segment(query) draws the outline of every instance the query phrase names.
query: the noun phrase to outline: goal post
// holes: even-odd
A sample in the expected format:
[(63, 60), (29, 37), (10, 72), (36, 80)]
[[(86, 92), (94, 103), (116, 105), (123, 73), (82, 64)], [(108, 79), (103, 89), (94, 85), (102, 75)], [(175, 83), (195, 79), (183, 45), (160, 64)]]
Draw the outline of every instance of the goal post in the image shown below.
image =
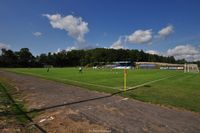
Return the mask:
[(184, 73), (199, 73), (199, 69), (197, 64), (186, 64), (185, 62), (184, 67)]

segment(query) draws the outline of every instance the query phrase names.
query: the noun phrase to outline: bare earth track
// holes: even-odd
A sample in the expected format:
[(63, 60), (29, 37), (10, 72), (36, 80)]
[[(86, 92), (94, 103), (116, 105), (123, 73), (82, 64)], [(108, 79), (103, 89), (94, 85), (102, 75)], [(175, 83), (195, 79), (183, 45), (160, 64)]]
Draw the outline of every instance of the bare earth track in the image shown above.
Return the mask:
[(78, 87), (68, 85), (35, 77), (31, 76), (24, 75), (20, 75), (13, 73), (2, 71), (0, 71), (0, 76), (5, 78), (9, 80), (12, 85), (20, 92), (24, 100), (28, 107), (29, 111), (27, 114), (34, 110), (40, 112), (39, 115), (34, 118), (33, 121), (42, 127), (47, 132), (56, 132), (60, 133), (71, 132), (110, 132), (147, 133), (200, 133), (200, 115), (192, 112), (175, 109), (170, 109), (165, 107), (161, 107), (157, 105), (146, 103), (131, 99), (125, 99), (122, 97), (114, 95), (112, 96), (108, 94), (91, 91)]

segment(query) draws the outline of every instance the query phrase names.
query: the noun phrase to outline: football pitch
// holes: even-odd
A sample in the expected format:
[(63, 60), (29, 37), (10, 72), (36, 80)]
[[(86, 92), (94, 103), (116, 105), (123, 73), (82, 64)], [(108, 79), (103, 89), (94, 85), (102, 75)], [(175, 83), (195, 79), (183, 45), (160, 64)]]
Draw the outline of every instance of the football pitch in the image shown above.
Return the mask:
[[(159, 104), (171, 107), (175, 106), (176, 107), (197, 112), (200, 112), (200, 74), (188, 73), (183, 73), (182, 71), (164, 70), (128, 70), (127, 79), (127, 92), (120, 94), (123, 96), (133, 98), (141, 101), (150, 102), (155, 104)], [(79, 72), (77, 68), (51, 68), (49, 72), (44, 68), (13, 68), (11, 69), (6, 69), (6, 70), (14, 72), (21, 74), (26, 74), (36, 76), (43, 78), (60, 82), (67, 84), (79, 86), (88, 89), (103, 92), (110, 93), (114, 93), (124, 89), (124, 74), (123, 70), (105, 69), (100, 69), (84, 68), (83, 72)]]

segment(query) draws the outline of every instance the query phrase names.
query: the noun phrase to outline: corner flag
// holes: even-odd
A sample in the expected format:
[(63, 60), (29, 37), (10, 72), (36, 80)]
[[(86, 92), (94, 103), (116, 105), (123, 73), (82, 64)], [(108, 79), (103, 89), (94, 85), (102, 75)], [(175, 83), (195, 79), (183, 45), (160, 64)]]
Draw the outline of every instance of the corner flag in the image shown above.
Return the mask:
[(127, 82), (126, 84), (127, 80), (127, 69), (124, 69), (124, 91), (126, 91), (127, 87)]

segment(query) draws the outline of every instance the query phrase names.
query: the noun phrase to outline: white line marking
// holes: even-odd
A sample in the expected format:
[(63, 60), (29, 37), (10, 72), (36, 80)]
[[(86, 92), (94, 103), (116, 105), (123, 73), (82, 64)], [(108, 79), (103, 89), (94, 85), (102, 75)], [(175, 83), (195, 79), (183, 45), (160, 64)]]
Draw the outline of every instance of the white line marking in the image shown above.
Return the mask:
[(187, 75), (187, 76), (177, 79), (179, 80), (184, 80), (194, 76), (195, 75)]
[[(80, 83), (82, 84), (95, 86), (100, 87), (104, 87), (112, 89), (114, 89), (117, 90), (115, 89), (119, 90), (121, 89), (117, 87), (113, 87), (102, 85), (100, 85), (89, 83), (78, 81), (67, 79), (57, 79), (59, 80), (68, 81)], [(45, 78), (49, 78), (47, 77), (42, 75), (30, 73), (31, 72), (18, 72), (20, 73), (32, 75), (34, 76), (34, 75)]]
[(89, 83), (78, 81), (66, 79), (61, 79), (64, 81), (68, 81), (80, 83), (82, 84), (95, 86), (100, 87), (106, 87), (107, 88), (114, 89), (117, 90), (115, 89), (119, 90), (119, 88), (115, 87), (106, 86), (104, 85), (100, 85)]
[[(80, 83), (82, 84), (95, 86), (100, 87), (104, 87), (117, 90), (123, 90), (121, 89), (116, 87), (112, 87), (108, 86), (100, 85), (89, 83), (83, 82), (72, 80), (67, 79), (63, 79), (65, 82), (65, 80), (68, 81)], [(155, 80), (151, 81), (138, 85), (131, 87), (130, 86), (127, 90), (136, 88), (141, 87), (145, 85), (150, 84), (163, 80), (174, 77), (176, 76), (170, 76), (168, 77), (167, 77)]]
[(126, 90), (130, 90), (135, 88), (142, 87), (142, 86), (150, 84), (163, 80), (174, 77), (176, 76), (170, 76), (168, 77), (167, 77), (155, 80), (151, 81), (138, 85), (131, 87), (130, 87)]
[[(68, 81), (75, 82), (87, 85), (90, 85), (100, 87), (104, 87), (117, 90), (121, 90), (119, 91), (124, 90), (117, 87), (113, 87), (102, 85), (100, 85), (89, 83), (78, 81), (66, 79), (60, 79), (58, 80)], [(131, 87), (130, 87), (125, 91), (132, 89), (144, 86), (145, 85), (150, 84), (163, 80), (177, 76), (176, 74), (175, 76), (171, 76), (159, 79), (151, 81), (138, 85)], [(27, 72), (28, 74), (33, 75), (32, 73)], [(44, 77), (46, 76), (39, 75), (37, 76)]]

